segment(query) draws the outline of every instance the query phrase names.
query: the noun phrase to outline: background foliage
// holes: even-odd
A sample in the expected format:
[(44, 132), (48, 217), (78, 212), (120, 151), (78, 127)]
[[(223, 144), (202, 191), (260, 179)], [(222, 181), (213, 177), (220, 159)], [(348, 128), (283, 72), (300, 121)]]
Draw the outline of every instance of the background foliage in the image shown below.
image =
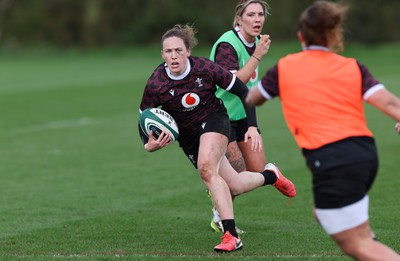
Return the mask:
[[(237, 0), (221, 1), (208, 0), (202, 1), (196, 0), (89, 0), (0, 0), (0, 43), (4, 46), (16, 47), (31, 44), (47, 44), (65, 47), (77, 46), (84, 47), (129, 44), (140, 45), (159, 42), (160, 35), (167, 29), (177, 23), (193, 23), (199, 32), (198, 37), (201, 43), (210, 44), (215, 41), (220, 34), (231, 26), (234, 14), (234, 10)], [(348, 34), (346, 35), (348, 40), (369, 43), (393, 42), (400, 40), (400, 16), (396, 13), (400, 8), (400, 2), (396, 0), (387, 0), (383, 1), (343, 0), (343, 2), (350, 4), (352, 8), (347, 21)], [(274, 40), (292, 40), (295, 36), (297, 20), (302, 10), (313, 1), (309, 0), (268, 0), (271, 13), (264, 28), (264, 33), (269, 33)]]

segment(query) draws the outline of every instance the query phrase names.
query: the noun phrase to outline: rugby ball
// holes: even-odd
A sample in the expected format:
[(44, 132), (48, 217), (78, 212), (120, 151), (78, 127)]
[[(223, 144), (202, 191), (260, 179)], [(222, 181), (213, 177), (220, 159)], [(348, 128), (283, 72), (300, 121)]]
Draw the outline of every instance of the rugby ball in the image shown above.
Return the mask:
[(140, 126), (142, 130), (148, 137), (151, 130), (153, 132), (153, 137), (158, 138), (162, 131), (169, 133), (171, 141), (173, 142), (177, 140), (179, 135), (179, 131), (177, 123), (171, 115), (165, 111), (161, 109), (157, 108), (148, 108), (143, 111), (140, 115)]

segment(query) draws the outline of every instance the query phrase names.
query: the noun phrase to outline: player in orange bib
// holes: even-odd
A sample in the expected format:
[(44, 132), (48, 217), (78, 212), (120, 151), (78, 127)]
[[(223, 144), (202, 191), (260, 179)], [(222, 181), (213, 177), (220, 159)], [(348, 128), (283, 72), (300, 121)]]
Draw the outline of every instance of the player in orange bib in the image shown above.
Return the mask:
[(302, 151), (308, 166), (313, 175), (314, 213), (317, 220), (325, 230), (340, 247), (344, 253), (358, 260), (400, 260), (400, 256), (393, 250), (377, 240), (369, 225), (369, 200), (368, 193), (376, 177), (378, 166), (378, 157), (373, 135), (366, 125), (363, 102), (367, 102), (397, 121), (395, 128), (400, 134), (400, 99), (387, 90), (384, 85), (374, 78), (367, 68), (355, 59), (341, 56), (335, 52), (343, 50), (342, 25), (347, 9), (346, 5), (325, 1), (318, 1), (311, 5), (300, 15), (298, 35), (303, 51), (281, 58), (276, 65), (269, 70), (256, 87), (250, 90), (246, 100), (248, 105), (258, 105), (279, 95), (288, 127)]

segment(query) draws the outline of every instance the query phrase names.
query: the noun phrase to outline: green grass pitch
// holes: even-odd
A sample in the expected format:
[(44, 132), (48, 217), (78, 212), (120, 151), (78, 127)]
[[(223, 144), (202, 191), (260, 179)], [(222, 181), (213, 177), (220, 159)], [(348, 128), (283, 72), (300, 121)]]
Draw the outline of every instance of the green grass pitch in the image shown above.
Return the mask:
[[(235, 216), (238, 226), (248, 232), (242, 236), (244, 250), (228, 254), (215, 254), (212, 249), (219, 241), (220, 235), (210, 231), (211, 205), (199, 176), (176, 144), (151, 154), (144, 150), (137, 133), (138, 107), (146, 80), (156, 66), (162, 62), (159, 47), (62, 52), (41, 50), (18, 53), (0, 53), (0, 260), (261, 260), (348, 260), (315, 222), (311, 215), (312, 204), (311, 179), (302, 157), (283, 120), (278, 99), (258, 108), (258, 117), (265, 143), (267, 159), (278, 164), (282, 170), (297, 186), (298, 194), (287, 207), (288, 200), (270, 185), (239, 197), (235, 202)], [(399, 251), (400, 213), (397, 195), (400, 179), (398, 165), (400, 157), (400, 136), (395, 133), (393, 121), (367, 104), (366, 109), (369, 126), (375, 134), (380, 155), (380, 172), (371, 193), (370, 210), (371, 224), (380, 240)], [(371, 47), (348, 45), (345, 55), (358, 57), (387, 88), (400, 96), (399, 45), (386, 45)], [(300, 50), (297, 43), (286, 44), (274, 43), (261, 65), (262, 74), (283, 55)], [(192, 50), (194, 55), (208, 56), (208, 48)]]

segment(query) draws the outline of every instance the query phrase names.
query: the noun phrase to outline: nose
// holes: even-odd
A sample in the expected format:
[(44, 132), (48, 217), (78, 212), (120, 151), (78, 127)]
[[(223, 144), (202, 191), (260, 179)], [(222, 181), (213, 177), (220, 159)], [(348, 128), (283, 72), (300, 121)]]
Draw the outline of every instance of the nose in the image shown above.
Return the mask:
[(172, 59), (176, 59), (177, 57), (178, 56), (176, 51), (174, 49), (171, 53), (171, 57)]

